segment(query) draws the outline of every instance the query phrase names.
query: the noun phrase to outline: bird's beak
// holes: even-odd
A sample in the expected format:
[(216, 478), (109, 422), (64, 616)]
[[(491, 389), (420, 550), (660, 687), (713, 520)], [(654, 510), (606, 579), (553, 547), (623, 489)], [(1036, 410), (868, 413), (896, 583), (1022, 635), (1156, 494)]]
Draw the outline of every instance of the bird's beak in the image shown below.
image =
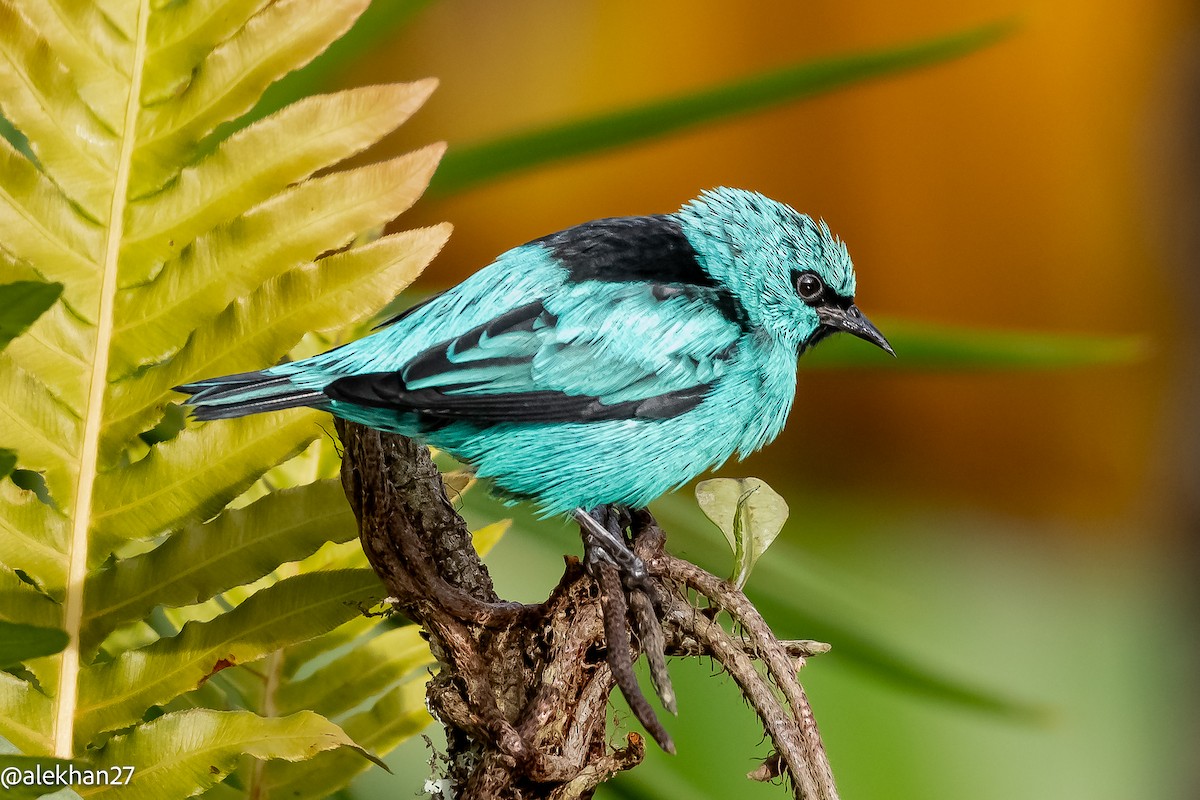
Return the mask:
[(891, 345), (875, 325), (868, 320), (856, 306), (852, 304), (847, 308), (832, 306), (823, 306), (816, 309), (817, 314), (821, 324), (832, 332), (843, 331), (865, 340), (877, 346), (894, 357), (896, 355)]

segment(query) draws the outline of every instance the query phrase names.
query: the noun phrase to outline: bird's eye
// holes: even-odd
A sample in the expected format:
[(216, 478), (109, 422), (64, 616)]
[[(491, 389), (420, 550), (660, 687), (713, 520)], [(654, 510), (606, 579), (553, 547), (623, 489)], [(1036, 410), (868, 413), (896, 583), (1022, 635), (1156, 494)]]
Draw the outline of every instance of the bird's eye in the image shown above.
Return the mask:
[(811, 272), (805, 272), (797, 276), (795, 281), (796, 291), (799, 297), (807, 303), (811, 303), (820, 299), (825, 290), (825, 285), (819, 276)]

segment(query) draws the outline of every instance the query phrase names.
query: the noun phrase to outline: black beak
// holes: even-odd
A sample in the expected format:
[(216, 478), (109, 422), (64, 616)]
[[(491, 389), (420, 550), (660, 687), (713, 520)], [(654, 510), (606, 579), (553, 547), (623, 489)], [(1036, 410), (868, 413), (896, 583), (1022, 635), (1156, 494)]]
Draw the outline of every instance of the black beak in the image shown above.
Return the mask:
[[(839, 331), (846, 332), (871, 343), (895, 357), (893, 348), (884, 336), (862, 313), (855, 305), (851, 304), (846, 308), (834, 306), (821, 306), (815, 309), (825, 331), (824, 335)], [(820, 328), (811, 339), (823, 338)]]

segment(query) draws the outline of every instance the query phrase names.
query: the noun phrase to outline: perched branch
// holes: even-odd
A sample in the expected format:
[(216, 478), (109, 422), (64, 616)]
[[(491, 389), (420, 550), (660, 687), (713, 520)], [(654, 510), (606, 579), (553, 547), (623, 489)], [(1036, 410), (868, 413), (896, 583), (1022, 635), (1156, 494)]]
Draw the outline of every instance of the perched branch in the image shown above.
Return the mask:
[(801, 799), (837, 800), (838, 794), (811, 707), (796, 675), (798, 666), (745, 595), (729, 583), (690, 563), (665, 553), (665, 535), (646, 511), (635, 517), (635, 551), (644, 559), (652, 573), (662, 577), (671, 585), (685, 584), (717, 608), (729, 614), (748, 640), (750, 650), (765, 664), (770, 682), (783, 693), (787, 706), (782, 705), (753, 664), (745, 649), (737, 645), (725, 630), (695, 609), (677, 590), (664, 601), (665, 620), (699, 640), (717, 661), (731, 673), (758, 714), (784, 763)]
[[(500, 601), (471, 543), (470, 533), (448, 500), (443, 483), (425, 448), (408, 439), (337, 421), (345, 451), (341, 478), (359, 523), (363, 549), (401, 612), (425, 629), (440, 669), (428, 687), (429, 707), (447, 732), (446, 777), (452, 797), (468, 799), (588, 798), (602, 781), (641, 762), (646, 747), (638, 733), (628, 733), (625, 746), (615, 750), (607, 743), (607, 699), (619, 682), (638, 718), (661, 743), (671, 741), (648, 704), (634, 706), (640, 695), (631, 665), (639, 647), (648, 653), (654, 680), (669, 708), (673, 703), (664, 655), (710, 655), (732, 674), (762, 720), (776, 751), (752, 777), (763, 780), (786, 774), (801, 800), (836, 800), (837, 795), (811, 711), (795, 673), (805, 657), (826, 651), (829, 646), (807, 641), (779, 642), (741, 591), (710, 574), (663, 551), (664, 535), (647, 512), (635, 512), (630, 526), (635, 550), (650, 570), (649, 586), (625, 596), (620, 578), (605, 565), (596, 571), (600, 585), (571, 557), (559, 583), (543, 603), (528, 606)], [(689, 591), (731, 617), (742, 635), (736, 637), (691, 603)]]

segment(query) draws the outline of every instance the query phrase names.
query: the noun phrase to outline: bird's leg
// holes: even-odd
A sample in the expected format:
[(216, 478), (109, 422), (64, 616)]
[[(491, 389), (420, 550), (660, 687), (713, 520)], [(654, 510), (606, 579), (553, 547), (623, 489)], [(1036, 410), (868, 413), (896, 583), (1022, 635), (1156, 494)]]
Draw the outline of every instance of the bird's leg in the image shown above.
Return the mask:
[(577, 508), (575, 515), (580, 524), (585, 544), (585, 566), (600, 586), (609, 666), (617, 683), (635, 715), (665, 751), (674, 753), (674, 745), (639, 689), (633, 669), (627, 623), (631, 621), (633, 630), (650, 665), (652, 679), (658, 696), (668, 710), (676, 714), (675, 697), (666, 668), (663, 635), (658, 609), (661, 605), (657, 587), (649, 576), (644, 563), (632, 550), (626, 540), (624, 531), (631, 521), (629, 510), (618, 506), (601, 506), (589, 513)]
[(591, 572), (594, 564), (601, 561), (615, 565), (621, 574), (622, 580), (626, 585), (635, 585), (646, 582), (647, 574), (645, 564), (631, 549), (625, 538), (622, 523), (617, 506), (597, 506), (590, 513), (578, 507), (573, 513), (584, 534), (585, 554), (585, 564)]

